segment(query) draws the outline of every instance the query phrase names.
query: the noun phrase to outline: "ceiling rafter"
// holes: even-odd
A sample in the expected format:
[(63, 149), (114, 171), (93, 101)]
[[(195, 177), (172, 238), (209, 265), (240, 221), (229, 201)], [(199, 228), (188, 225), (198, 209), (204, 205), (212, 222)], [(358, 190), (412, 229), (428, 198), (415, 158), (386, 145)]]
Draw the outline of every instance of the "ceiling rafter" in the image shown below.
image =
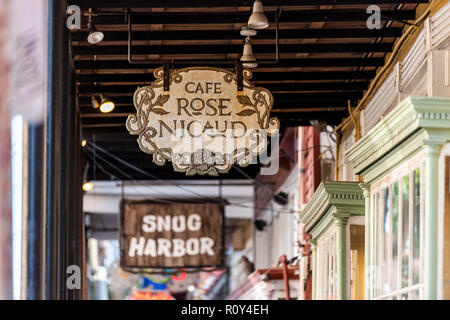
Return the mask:
[[(129, 114), (135, 112), (133, 104), (133, 94), (138, 86), (148, 85), (154, 82), (153, 69), (161, 67), (161, 61), (173, 62), (172, 66), (177, 69), (197, 65), (207, 65), (232, 70), (236, 61), (242, 55), (242, 38), (238, 30), (247, 22), (254, 0), (223, 0), (219, 1), (201, 0), (192, 1), (178, 0), (72, 0), (71, 4), (79, 5), (85, 14), (89, 8), (94, 9), (94, 20), (98, 30), (104, 32), (104, 41), (94, 47), (87, 43), (86, 15), (82, 16), (82, 29), (71, 33), (71, 41), (78, 95), (78, 103), (84, 137), (94, 137), (99, 145), (106, 145), (117, 138), (127, 142), (112, 146), (120, 157), (145, 170), (158, 171), (162, 177), (182, 179), (185, 174), (173, 172), (170, 164), (163, 168), (155, 165), (138, 147), (135, 136), (130, 136), (124, 124)], [(263, 0), (265, 13), (271, 24), (266, 30), (260, 30), (252, 43), (253, 51), (257, 59), (273, 59), (275, 52), (274, 40), (275, 36), (274, 17), (277, 7), (283, 7), (280, 23), (280, 62), (272, 65), (261, 65), (253, 73), (252, 83), (267, 88), (274, 95), (273, 115), (279, 118), (282, 130), (289, 126), (299, 126), (310, 125), (310, 120), (322, 120), (332, 125), (338, 124), (347, 114), (348, 99), (355, 105), (376, 73), (376, 69), (384, 65), (386, 54), (391, 52), (395, 39), (401, 36), (404, 24), (415, 19), (416, 4), (429, 2), (424, 0)], [(125, 11), (129, 7), (133, 15), (133, 59), (143, 59), (146, 63), (130, 64), (127, 60), (127, 44), (128, 36)], [(117, 104), (115, 110), (108, 114), (102, 114), (91, 106), (91, 96), (103, 93)], [(383, 28), (371, 30), (366, 28), (367, 6), (374, 4), (381, 5)], [(259, 165), (246, 167), (246, 172), (253, 177), (259, 172)], [(235, 169), (223, 178), (241, 177)], [(110, 179), (107, 175), (97, 170), (97, 178)], [(146, 178), (136, 174), (137, 180)]]
[[(79, 6), (84, 9), (95, 8), (93, 9), (106, 8), (114, 9), (119, 8), (181, 8), (207, 8), (212, 6), (211, 0), (195, 0), (187, 2), (183, 0), (103, 0), (72, 0), (71, 3)], [(405, 0), (401, 1), (395, 0), (275, 0), (265, 0), (264, 5), (266, 8), (276, 6), (291, 7), (308, 6), (331, 5), (350, 5), (391, 4), (414, 3), (427, 3), (427, 0)], [(254, 0), (221, 0), (214, 2), (214, 7), (252, 7)]]
[[(402, 31), (402, 27), (394, 27), (383, 29), (352, 28), (326, 29), (328, 28), (306, 29), (280, 29), (280, 38), (285, 39), (312, 38), (363, 38), (390, 37), (397, 37), (401, 35)], [(144, 31), (133, 31), (132, 37), (134, 41), (177, 40), (214, 40), (221, 39), (230, 41), (233, 40), (242, 40), (242, 38), (237, 30), (200, 30), (196, 31), (188, 30), (146, 30)], [(107, 41), (127, 41), (128, 37), (128, 32), (119, 30), (117, 31), (103, 31), (101, 25), (97, 28), (103, 32)], [(266, 30), (257, 35), (257, 39), (275, 39), (275, 30)], [(72, 41), (85, 41), (88, 35), (88, 31), (77, 32), (72, 34)]]

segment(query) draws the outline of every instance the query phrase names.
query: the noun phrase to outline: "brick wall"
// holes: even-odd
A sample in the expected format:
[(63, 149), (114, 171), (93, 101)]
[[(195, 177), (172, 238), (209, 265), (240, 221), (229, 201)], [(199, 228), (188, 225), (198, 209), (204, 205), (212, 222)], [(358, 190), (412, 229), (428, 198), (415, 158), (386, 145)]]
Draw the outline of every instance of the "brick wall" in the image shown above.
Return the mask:
[(301, 163), (302, 164), (300, 180), (300, 193), (301, 191), (300, 202), (301, 205), (306, 204), (311, 198), (321, 181), (320, 162), (319, 158), (320, 152), (320, 134), (312, 127), (303, 127), (301, 149), (299, 153), (302, 158)]

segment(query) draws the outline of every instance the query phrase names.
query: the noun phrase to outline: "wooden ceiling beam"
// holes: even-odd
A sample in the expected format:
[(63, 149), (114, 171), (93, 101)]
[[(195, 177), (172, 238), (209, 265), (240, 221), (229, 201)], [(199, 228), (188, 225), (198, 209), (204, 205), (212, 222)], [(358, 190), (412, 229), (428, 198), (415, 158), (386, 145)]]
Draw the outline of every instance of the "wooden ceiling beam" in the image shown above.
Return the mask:
[[(384, 65), (384, 58), (300, 58), (298, 59), (283, 59), (271, 67), (277, 68), (290, 67), (294, 68), (299, 67), (333, 67), (337, 66), (342, 67), (355, 67), (372, 66), (376, 67)], [(161, 67), (161, 63), (147, 64), (131, 64), (125, 60), (77, 60), (75, 63), (75, 69), (142, 69), (151, 69)], [(217, 67), (226, 68), (233, 68), (235, 61), (231, 59), (229, 64), (217, 64), (211, 59), (209, 63)], [(175, 59), (175, 68), (181, 68), (191, 66), (189, 65), (177, 63)], [(264, 73), (264, 64), (257, 69)]]
[[(325, 81), (321, 82), (293, 83), (265, 83), (260, 85), (268, 89), (273, 92), (280, 91), (296, 92), (311, 91), (343, 91), (363, 90), (367, 88), (368, 82), (364, 81), (352, 82), (332, 82)], [(137, 88), (137, 86), (128, 86), (127, 88), (120, 90), (114, 90), (124, 86), (109, 86), (109, 92), (117, 93), (120, 98), (121, 92), (126, 94), (125, 100), (131, 99), (131, 96)], [(102, 86), (89, 85), (81, 87), (81, 93), (88, 94), (86, 95), (104, 93), (108, 92), (102, 90), (106, 89)], [(253, 82), (257, 84), (258, 80)]]
[[(389, 37), (399, 37), (402, 33), (402, 28), (398, 27), (389, 27), (391, 28), (375, 29), (371, 30), (366, 28), (312, 29), (281, 29), (279, 33), (280, 39), (325, 38), (366, 38)], [(238, 30), (176, 30), (166, 31), (168, 30), (156, 31), (133, 31), (132, 38), (135, 41), (175, 40), (224, 40), (242, 40)], [(127, 41), (129, 34), (125, 31), (103, 31), (105, 37), (104, 41)], [(88, 31), (82, 31), (80, 32), (72, 32), (71, 41), (87, 41)], [(265, 30), (257, 34), (256, 39), (275, 39), (275, 30)]]
[[(280, 81), (293, 80), (297, 81), (326, 80), (339, 80), (362, 79), (369, 79), (375, 76), (375, 71), (324, 71), (322, 72), (293, 72), (279, 73), (275, 72), (269, 73), (254, 73), (252, 81), (256, 82), (268, 80), (269, 81)], [(78, 87), (80, 93), (105, 93), (109, 92), (113, 93), (128, 92), (133, 93), (136, 89), (136, 85), (79, 85)], [(149, 80), (152, 80), (153, 75), (149, 73)]]
[[(314, 80), (321, 79), (326, 79), (365, 78), (372, 76), (375, 72), (371, 71), (363, 71), (359, 72), (349, 71), (320, 71), (316, 72), (312, 71), (276, 72), (270, 72), (266, 73), (258, 71), (253, 73), (253, 81), (260, 81), (267, 80), (271, 81), (278, 80), (299, 80), (310, 79)], [(106, 83), (110, 82), (115, 83), (127, 82), (138, 83), (146, 83), (154, 81), (155, 79), (152, 72), (147, 73), (131, 74), (123, 74), (119, 73), (115, 74), (76, 74), (76, 82), (87, 83), (92, 83), (97, 82)], [(354, 67), (359, 67), (364, 65), (355, 64)]]
[[(151, 24), (156, 25), (185, 24), (193, 23), (198, 24), (218, 24), (241, 23), (247, 23), (251, 12), (250, 10), (244, 11), (238, 11), (228, 10), (221, 12), (132, 12), (132, 21), (133, 25), (137, 25), (142, 24), (147, 25)], [(331, 9), (309, 10), (284, 11), (280, 17), (280, 22), (325, 22), (356, 21), (365, 22), (369, 16), (366, 11), (366, 7), (359, 9)], [(396, 20), (415, 20), (415, 10), (381, 10), (381, 21)], [(118, 25), (125, 24), (124, 14), (102, 13), (101, 10), (95, 18), (95, 23), (97, 26), (106, 25)], [(275, 22), (275, 11), (269, 12), (267, 9), (265, 12), (270, 24)], [(87, 17), (83, 17), (82, 22), (87, 22)]]
[[(70, 4), (78, 5), (83, 9), (87, 9), (91, 8), (96, 9), (105, 8), (103, 9), (124, 8), (192, 8), (215, 7), (246, 7), (250, 8), (253, 4), (255, 0), (223, 0), (211, 2), (211, 0), (197, 0), (193, 1), (177, 0), (117, 0), (113, 1), (109, 0), (72, 0)], [(427, 3), (427, 0), (346, 0), (275, 0), (268, 0), (264, 1), (264, 8), (282, 6), (282, 7), (305, 6), (334, 5), (332, 6), (347, 5), (396, 4), (419, 3)]]
[[(390, 52), (392, 49), (392, 43), (352, 43), (345, 42), (341, 43), (324, 43), (302, 44), (280, 44), (279, 49), (281, 53), (328, 53), (351, 52), (359, 53), (370, 52)], [(209, 45), (194, 45), (190, 46), (176, 45), (133, 45), (132, 50), (133, 55), (150, 55), (173, 54), (178, 54), (183, 53), (184, 55), (195, 54), (214, 54), (221, 53), (242, 55), (243, 46), (234, 44), (213, 44)], [(72, 51), (73, 55), (124, 55), (128, 53), (126, 45), (119, 46), (109, 45), (85, 46), (78, 46), (74, 45)], [(273, 53), (275, 49), (274, 45), (265, 45), (253, 44), (253, 53)]]

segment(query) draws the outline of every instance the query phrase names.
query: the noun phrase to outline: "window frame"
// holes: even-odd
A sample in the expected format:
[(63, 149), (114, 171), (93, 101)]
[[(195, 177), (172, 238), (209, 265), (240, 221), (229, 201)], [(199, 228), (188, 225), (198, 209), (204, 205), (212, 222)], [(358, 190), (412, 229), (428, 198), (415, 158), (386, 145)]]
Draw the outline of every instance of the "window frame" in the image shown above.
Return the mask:
[(317, 300), (337, 300), (337, 267), (336, 236), (336, 229), (333, 224), (317, 241), (317, 264), (318, 268), (317, 277)]
[[(395, 299), (401, 299), (406, 293), (409, 299), (413, 293), (415, 299), (421, 299), (423, 295), (424, 245), (424, 156), (422, 151), (415, 156), (394, 169), (371, 185), (369, 220), (369, 297), (376, 300)], [(408, 176), (408, 226), (408, 283), (406, 287), (402, 287), (403, 223), (403, 178)], [(420, 206), (419, 219), (420, 226), (419, 247), (419, 282), (414, 284), (414, 269), (413, 265), (414, 259), (414, 222), (415, 172), (418, 168), (420, 170), (419, 185), (419, 202)], [(398, 183), (397, 228), (397, 264), (393, 267), (392, 243), (393, 225), (392, 215), (393, 209), (393, 189), (395, 183)], [(384, 208), (385, 204), (383, 194), (384, 190), (388, 190), (389, 226), (387, 238), (383, 232), (384, 220)], [(387, 254), (386, 264), (389, 270), (383, 270), (383, 254)], [(383, 290), (383, 286), (387, 284), (389, 290)], [(392, 277), (392, 272), (396, 272), (396, 277)], [(385, 240), (390, 244), (385, 247)], [(394, 278), (397, 283), (392, 283)]]

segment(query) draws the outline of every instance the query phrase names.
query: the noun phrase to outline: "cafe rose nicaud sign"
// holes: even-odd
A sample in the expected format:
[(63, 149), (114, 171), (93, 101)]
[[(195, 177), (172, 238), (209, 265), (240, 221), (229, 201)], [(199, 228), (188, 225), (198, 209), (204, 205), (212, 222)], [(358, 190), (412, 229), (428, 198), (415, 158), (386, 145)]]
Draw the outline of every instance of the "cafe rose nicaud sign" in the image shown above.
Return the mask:
[(162, 68), (156, 69), (154, 73), (156, 79), (151, 85), (138, 88), (134, 94), (133, 100), (137, 113), (129, 115), (126, 125), (130, 134), (139, 136), (137, 140), (141, 150), (153, 156), (153, 161), (159, 165), (165, 165), (168, 161), (172, 162), (175, 171), (184, 172), (188, 175), (205, 174), (216, 176), (220, 173), (228, 172), (234, 163), (244, 166), (252, 163), (266, 151), (269, 143), (268, 137), (278, 133), (279, 127), (279, 119), (270, 116), (273, 103), (273, 96), (267, 89), (253, 86), (250, 81), (252, 74), (249, 70), (243, 70), (242, 90), (238, 91), (238, 80), (236, 74), (227, 70), (207, 67), (191, 67), (172, 71), (168, 77), (169, 91), (164, 91), (164, 73)]
[(169, 202), (144, 200), (122, 200), (120, 215), (120, 227), (121, 269), (135, 269), (150, 268), (154, 272), (164, 269), (192, 268), (200, 270), (208, 267), (222, 268), (224, 264), (224, 210), (223, 203), (210, 200), (199, 202), (179, 201), (173, 200)]

